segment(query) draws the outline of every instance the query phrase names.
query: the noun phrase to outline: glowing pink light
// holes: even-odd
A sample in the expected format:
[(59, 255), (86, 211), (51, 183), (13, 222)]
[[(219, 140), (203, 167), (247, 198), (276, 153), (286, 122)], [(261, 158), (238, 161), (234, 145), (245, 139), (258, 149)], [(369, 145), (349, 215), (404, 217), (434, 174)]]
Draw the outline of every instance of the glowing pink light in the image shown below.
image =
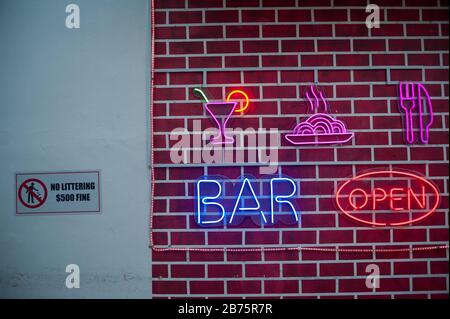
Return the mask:
[[(226, 127), (229, 120), (237, 105), (237, 102), (209, 102), (204, 104), (204, 106), (208, 113), (209, 113), (219, 129), (219, 134), (211, 139), (211, 144), (230, 144), (234, 143), (234, 138), (230, 136), (227, 136), (226, 131)], [(225, 117), (222, 123), (218, 120), (216, 115), (211, 108), (216, 109), (218, 107), (225, 108), (229, 108)]]
[[(405, 128), (406, 142), (409, 144), (413, 144), (415, 139), (414, 137), (413, 110), (418, 106), (419, 112), (420, 141), (424, 144), (427, 144), (429, 139), (429, 129), (433, 122), (433, 111), (430, 97), (424, 85), (420, 83), (406, 82), (400, 82), (399, 87), (400, 101), (399, 105), (405, 114)], [(426, 105), (423, 105), (424, 97), (421, 95), (424, 94), (426, 101)], [(427, 105), (428, 107), (428, 113), (424, 112)], [(417, 84), (417, 89), (414, 88)], [(425, 120), (428, 123), (424, 124)]]

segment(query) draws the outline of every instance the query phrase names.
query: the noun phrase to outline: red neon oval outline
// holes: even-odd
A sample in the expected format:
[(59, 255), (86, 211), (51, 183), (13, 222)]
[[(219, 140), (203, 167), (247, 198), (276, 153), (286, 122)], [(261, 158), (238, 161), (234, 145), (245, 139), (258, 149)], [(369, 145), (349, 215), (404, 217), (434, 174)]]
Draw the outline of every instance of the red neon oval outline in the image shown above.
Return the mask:
[[(343, 183), (341, 186), (339, 186), (336, 192), (336, 203), (340, 211), (348, 217), (361, 223), (366, 224), (373, 226), (401, 226), (415, 223), (420, 221), (430, 216), (437, 208), (440, 202), (440, 198), (439, 191), (435, 185), (421, 176), (406, 172), (391, 170), (385, 170), (381, 171), (377, 171), (365, 173), (356, 176)], [(415, 219), (409, 220), (404, 222), (390, 223), (379, 223), (366, 221), (356, 217), (344, 210), (341, 205), (339, 201), (339, 196), (342, 189), (351, 182), (356, 180), (362, 178), (373, 175), (378, 175), (380, 174), (395, 174), (407, 176), (421, 181), (430, 186), (436, 195), (436, 199), (434, 207), (427, 213)]]

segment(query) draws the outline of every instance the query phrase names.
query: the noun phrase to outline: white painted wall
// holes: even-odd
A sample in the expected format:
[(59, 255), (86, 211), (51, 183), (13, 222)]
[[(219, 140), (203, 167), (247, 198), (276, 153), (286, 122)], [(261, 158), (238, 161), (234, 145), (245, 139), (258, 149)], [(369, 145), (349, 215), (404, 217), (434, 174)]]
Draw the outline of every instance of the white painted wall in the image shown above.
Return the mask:
[[(1, 0), (0, 5), (0, 238), (0, 297), (91, 298), (150, 297), (150, 251), (148, 247), (149, 190), (150, 186), (147, 158), (147, 103), (149, 60), (147, 44), (148, 28), (146, 20), (148, 16), (147, 0), (75, 0), (71, 1), (51, 0), (30, 1), (26, 0)], [(15, 172), (78, 170), (101, 169), (102, 213), (93, 215), (15, 216)], [(79, 5), (81, 13), (81, 28), (70, 30), (65, 27), (65, 6), (72, 2)], [(81, 273), (81, 289), (67, 289), (65, 285), (65, 266), (72, 263), (79, 264)]]

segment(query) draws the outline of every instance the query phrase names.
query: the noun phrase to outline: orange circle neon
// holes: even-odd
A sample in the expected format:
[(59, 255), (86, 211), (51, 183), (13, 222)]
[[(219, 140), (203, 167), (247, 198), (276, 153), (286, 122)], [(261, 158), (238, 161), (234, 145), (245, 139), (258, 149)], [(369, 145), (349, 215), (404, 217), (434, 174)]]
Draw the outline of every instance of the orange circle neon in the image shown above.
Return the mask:
[(227, 95), (226, 99), (227, 103), (231, 98), (232, 95), (237, 94), (241, 94), (245, 99), (245, 103), (243, 107), (239, 109), (236, 109), (235, 112), (243, 112), (248, 107), (249, 103), (249, 98), (247, 94), (241, 90), (233, 90)]

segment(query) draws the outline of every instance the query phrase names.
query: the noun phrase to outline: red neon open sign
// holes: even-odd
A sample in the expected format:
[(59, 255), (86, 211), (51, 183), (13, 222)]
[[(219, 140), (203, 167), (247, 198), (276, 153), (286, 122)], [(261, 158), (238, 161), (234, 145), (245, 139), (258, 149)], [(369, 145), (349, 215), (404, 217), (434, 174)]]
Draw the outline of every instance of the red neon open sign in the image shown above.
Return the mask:
[(339, 186), (336, 192), (336, 204), (339, 210), (352, 220), (368, 225), (380, 227), (385, 226), (399, 226), (411, 224), (421, 221), (431, 215), (438, 207), (440, 200), (439, 191), (435, 185), (421, 176), (408, 172), (389, 170), (369, 172), (358, 175), (345, 182)]

